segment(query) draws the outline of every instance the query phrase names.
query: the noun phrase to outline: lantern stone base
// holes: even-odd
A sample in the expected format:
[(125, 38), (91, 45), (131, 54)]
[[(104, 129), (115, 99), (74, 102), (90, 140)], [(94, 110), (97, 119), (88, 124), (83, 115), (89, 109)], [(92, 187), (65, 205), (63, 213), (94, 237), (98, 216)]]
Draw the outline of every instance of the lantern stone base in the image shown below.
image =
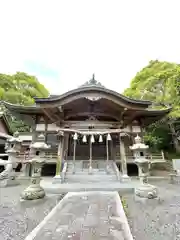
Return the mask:
[(3, 187), (1, 188), (11, 186), (15, 186), (21, 184), (15, 179), (2, 179), (4, 180), (0, 180), (0, 187)]
[(127, 174), (123, 174), (121, 177), (121, 181), (123, 182), (127, 182), (131, 180), (131, 179)]
[(110, 168), (108, 164), (106, 167), (106, 173), (109, 174), (110, 174)]
[(31, 179), (31, 177), (29, 176), (19, 175), (17, 178), (18, 181), (21, 180), (19, 181), (23, 180), (21, 181), (25, 180), (30, 181)]
[(140, 185), (141, 186), (135, 188), (135, 195), (141, 198), (145, 198), (152, 199), (157, 198), (158, 194), (158, 190), (157, 187), (154, 186), (149, 184), (144, 184)]
[(75, 174), (76, 170), (75, 165), (73, 165), (72, 174)]
[(41, 199), (45, 197), (45, 192), (43, 188), (38, 184), (37, 185), (33, 184), (34, 185), (31, 185), (27, 188), (25, 189), (21, 195), (21, 199), (28, 200), (32, 200)]
[(93, 172), (92, 166), (89, 166), (88, 174), (90, 174), (90, 176)]
[(54, 177), (52, 183), (55, 184), (62, 183), (62, 180), (61, 175), (57, 175), (55, 176)]

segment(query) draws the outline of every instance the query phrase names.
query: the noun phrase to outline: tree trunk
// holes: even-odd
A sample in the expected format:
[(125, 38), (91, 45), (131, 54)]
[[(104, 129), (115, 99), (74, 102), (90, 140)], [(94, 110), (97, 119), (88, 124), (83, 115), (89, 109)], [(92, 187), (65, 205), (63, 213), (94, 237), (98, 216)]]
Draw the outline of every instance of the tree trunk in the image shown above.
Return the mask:
[(176, 136), (176, 132), (174, 126), (172, 122), (169, 122), (169, 126), (172, 136), (172, 138), (175, 150), (177, 150), (175, 151), (180, 153), (180, 147), (179, 142)]

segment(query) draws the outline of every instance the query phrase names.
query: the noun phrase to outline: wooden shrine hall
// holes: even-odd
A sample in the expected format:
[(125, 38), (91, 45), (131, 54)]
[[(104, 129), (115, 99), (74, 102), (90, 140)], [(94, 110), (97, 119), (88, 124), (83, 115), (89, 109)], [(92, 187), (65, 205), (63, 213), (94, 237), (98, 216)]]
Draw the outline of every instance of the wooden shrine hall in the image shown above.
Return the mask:
[(84, 161), (84, 166), (88, 163), (88, 167), (97, 168), (98, 161), (102, 163), (104, 161), (104, 167), (111, 160), (121, 163), (123, 174), (127, 172), (127, 164), (133, 162), (133, 158), (129, 146), (133, 144), (133, 139), (137, 134), (142, 136), (144, 127), (162, 118), (172, 110), (168, 108), (161, 110), (152, 109), (152, 102), (148, 101), (131, 99), (111, 90), (106, 88), (100, 83), (95, 80), (93, 75), (92, 79), (76, 89), (72, 90), (60, 95), (51, 95), (47, 98), (34, 98), (35, 102), (33, 106), (25, 106), (12, 104), (3, 102), (7, 109), (15, 116), (31, 126), (32, 142), (35, 142), (38, 135), (44, 133), (46, 143), (50, 146), (46, 154), (48, 160), (48, 164), (56, 164), (58, 154), (63, 161)]

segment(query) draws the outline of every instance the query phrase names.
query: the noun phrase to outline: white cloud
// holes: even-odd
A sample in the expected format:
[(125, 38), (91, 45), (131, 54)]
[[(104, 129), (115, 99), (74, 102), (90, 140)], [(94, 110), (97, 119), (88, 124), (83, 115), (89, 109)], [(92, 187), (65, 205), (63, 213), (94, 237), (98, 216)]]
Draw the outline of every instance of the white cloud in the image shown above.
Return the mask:
[[(180, 4), (179, 0), (125, 0), (56, 0), (30, 0), (0, 0), (0, 29), (1, 33), (0, 42), (0, 72), (6, 72), (25, 71), (31, 74), (35, 74), (53, 93), (60, 93), (76, 87), (82, 84), (90, 78), (95, 71), (97, 80), (101, 81), (103, 85), (120, 92), (129, 85), (130, 81), (134, 75), (152, 59), (159, 59), (171, 61), (180, 62), (180, 51), (179, 44), (180, 40), (179, 27), (180, 18), (179, 11)], [(43, 66), (52, 71), (57, 72), (56, 76), (46, 76), (41, 73), (44, 69), (35, 70), (31, 69), (27, 66), (27, 62), (33, 62), (39, 66)]]

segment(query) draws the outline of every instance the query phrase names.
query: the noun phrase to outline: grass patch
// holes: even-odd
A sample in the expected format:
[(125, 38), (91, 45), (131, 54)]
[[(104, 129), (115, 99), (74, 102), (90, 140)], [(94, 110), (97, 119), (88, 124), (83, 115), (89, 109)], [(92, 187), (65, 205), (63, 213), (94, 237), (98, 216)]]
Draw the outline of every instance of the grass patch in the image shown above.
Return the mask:
[(123, 208), (126, 215), (127, 217), (128, 215), (128, 205), (125, 198), (124, 197), (120, 195), (120, 192), (119, 194), (122, 204)]

